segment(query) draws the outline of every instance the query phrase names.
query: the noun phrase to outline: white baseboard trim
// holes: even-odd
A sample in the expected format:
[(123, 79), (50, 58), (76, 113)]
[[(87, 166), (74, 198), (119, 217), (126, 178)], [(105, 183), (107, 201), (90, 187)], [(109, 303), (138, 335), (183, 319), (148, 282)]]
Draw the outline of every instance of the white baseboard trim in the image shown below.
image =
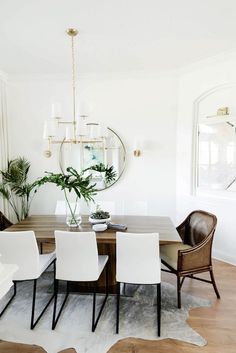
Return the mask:
[(223, 261), (236, 266), (236, 257), (231, 256), (224, 252), (217, 250), (213, 250), (213, 258), (217, 259), (218, 260)]

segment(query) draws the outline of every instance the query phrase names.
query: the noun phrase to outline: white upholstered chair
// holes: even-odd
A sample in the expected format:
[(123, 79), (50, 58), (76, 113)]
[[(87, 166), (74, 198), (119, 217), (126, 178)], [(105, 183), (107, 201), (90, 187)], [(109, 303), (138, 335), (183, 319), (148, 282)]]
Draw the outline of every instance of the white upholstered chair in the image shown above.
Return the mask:
[[(13, 277), (14, 273), (18, 270), (18, 266), (14, 264), (4, 264), (0, 262), (0, 299), (5, 296), (5, 295), (10, 289), (13, 285)], [(2, 311), (0, 317), (6, 309), (10, 302), (8, 302), (8, 304)], [(15, 290), (15, 284), (14, 286), (14, 292)]]
[(158, 336), (160, 336), (161, 316), (161, 270), (159, 252), (159, 233), (140, 234), (117, 232), (116, 235), (116, 270), (117, 292), (117, 303), (116, 326), (116, 333), (119, 333), (119, 319), (120, 297), (120, 283), (145, 284), (157, 284), (157, 330)]
[[(69, 294), (69, 282), (94, 282), (93, 302), (92, 319), (92, 331), (94, 332), (108, 296), (108, 288), (107, 284), (108, 279), (107, 266), (106, 269), (106, 294), (96, 320), (95, 317), (96, 295), (96, 284), (108, 261), (108, 256), (104, 255), (98, 255), (98, 252), (95, 232), (77, 232), (55, 231), (57, 264), (54, 289), (55, 289), (54, 309), (53, 312), (52, 329), (55, 329), (60, 316)], [(58, 280), (67, 281), (67, 292), (58, 314), (56, 318), (56, 316), (58, 289)]]
[[(58, 200), (56, 204), (55, 213), (53, 214), (58, 215), (66, 215), (71, 212), (70, 211), (68, 206), (66, 202), (64, 201)], [(77, 204), (71, 202), (70, 205), (70, 206), (74, 212), (74, 210), (79, 214), (80, 212), (79, 206), (78, 202)], [(76, 211), (75, 209), (76, 206)]]
[[(37, 280), (46, 269), (54, 262), (54, 271), (55, 269), (55, 253), (40, 255), (38, 249), (37, 242), (33, 231), (9, 232), (2, 231), (0, 234), (0, 243), (1, 261), (5, 264), (15, 264), (18, 266), (18, 270), (13, 274), (14, 288), (14, 294), (10, 300), (11, 302), (16, 294), (16, 287), (17, 281), (33, 280), (33, 291), (32, 308), (30, 329), (33, 329), (36, 325), (51, 302), (53, 298), (53, 295), (50, 299), (36, 320), (34, 320), (36, 295)], [(2, 315), (6, 308), (10, 303), (8, 303), (1, 313), (0, 316)]]
[(102, 201), (96, 200), (96, 203), (91, 203), (90, 208), (90, 213), (96, 212), (96, 207), (98, 206), (104, 211), (106, 211), (110, 213), (110, 215), (115, 215), (116, 213), (116, 205), (114, 201)]
[[(63, 200), (57, 200), (55, 209), (54, 214), (54, 215), (61, 216), (66, 216), (71, 214), (67, 202)], [(80, 213), (80, 207), (79, 203), (71, 202), (70, 201), (70, 206), (75, 213), (76, 215)], [(49, 240), (42, 242), (41, 240), (40, 245), (40, 253), (43, 254), (43, 248), (44, 244), (48, 243), (49, 244), (55, 244), (54, 240)]]
[(137, 201), (133, 200), (127, 201), (128, 200), (124, 201), (124, 214), (126, 215), (143, 216), (147, 216), (148, 214), (148, 202), (146, 201)]

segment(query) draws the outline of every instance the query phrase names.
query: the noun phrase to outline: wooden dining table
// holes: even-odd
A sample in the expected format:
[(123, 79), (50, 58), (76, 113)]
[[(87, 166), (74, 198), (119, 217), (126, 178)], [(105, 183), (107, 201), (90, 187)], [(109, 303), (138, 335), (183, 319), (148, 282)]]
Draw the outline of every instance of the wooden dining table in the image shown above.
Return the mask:
[[(55, 241), (54, 234), (54, 230), (60, 230), (82, 232), (92, 231), (92, 225), (88, 220), (88, 216), (82, 216), (82, 223), (76, 228), (69, 228), (66, 222), (66, 216), (50, 215), (33, 215), (20, 222), (13, 225), (6, 229), (8, 231), (20, 231), (33, 230), (40, 248), (44, 247), (46, 245), (53, 250)], [(167, 244), (182, 241), (170, 218), (169, 217), (153, 216), (135, 216), (123, 215), (121, 216), (112, 216), (112, 223), (119, 224), (124, 224), (128, 227), (124, 232), (137, 233), (159, 233), (159, 240), (160, 244)], [(105, 231), (96, 233), (99, 254), (104, 255), (105, 254), (109, 256), (108, 268), (109, 278), (109, 293), (115, 293), (116, 256), (116, 230), (112, 229), (108, 229)], [(104, 292), (105, 279), (103, 274), (98, 283), (98, 292)], [(77, 291), (90, 291), (90, 284), (80, 284), (79, 286), (75, 287)]]

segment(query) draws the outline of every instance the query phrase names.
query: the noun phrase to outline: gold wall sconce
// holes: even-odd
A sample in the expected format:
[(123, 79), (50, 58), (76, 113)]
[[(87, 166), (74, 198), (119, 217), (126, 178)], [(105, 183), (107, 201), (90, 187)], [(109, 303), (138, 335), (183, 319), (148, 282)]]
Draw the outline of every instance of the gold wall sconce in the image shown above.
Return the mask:
[(140, 157), (141, 155), (140, 141), (139, 140), (135, 140), (134, 147), (134, 149), (133, 153), (135, 157)]
[(134, 155), (135, 157), (139, 157), (141, 155), (141, 151), (139, 150), (134, 150)]

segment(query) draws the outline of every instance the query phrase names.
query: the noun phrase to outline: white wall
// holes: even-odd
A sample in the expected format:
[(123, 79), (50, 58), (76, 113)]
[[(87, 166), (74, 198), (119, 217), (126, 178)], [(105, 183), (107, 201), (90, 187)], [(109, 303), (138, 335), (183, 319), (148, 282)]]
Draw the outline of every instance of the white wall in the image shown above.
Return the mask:
[[(215, 60), (210, 59), (196, 66), (192, 66), (189, 70), (181, 75), (179, 83), (178, 115), (177, 144), (177, 220), (182, 220), (188, 212), (194, 209), (202, 209), (207, 210), (217, 215), (218, 219), (218, 224), (214, 242), (213, 252), (215, 257), (236, 264), (236, 219), (235, 215), (236, 207), (236, 193), (231, 192), (219, 192), (204, 194), (194, 193), (192, 161), (193, 153), (193, 134), (196, 104), (200, 96), (204, 95), (207, 91), (217, 89), (217, 95), (211, 97), (211, 108), (215, 107), (211, 114), (216, 113), (217, 109), (228, 104), (234, 112), (236, 104), (232, 100), (232, 90), (234, 90), (236, 98), (236, 53), (228, 55), (223, 55)], [(225, 87), (231, 87), (231, 95), (225, 95)]]
[[(100, 192), (96, 199), (107, 201), (115, 201), (118, 212), (122, 211), (123, 201), (125, 201), (128, 212), (134, 213), (138, 207), (135, 201), (148, 201), (147, 214), (152, 215), (168, 215), (179, 222), (191, 211), (198, 208), (207, 210), (216, 214), (218, 218), (218, 225), (214, 243), (214, 255), (218, 258), (236, 264), (236, 238), (235, 234), (236, 224), (235, 210), (236, 202), (236, 193), (226, 194), (205, 195), (194, 194), (192, 181), (193, 177), (192, 173), (194, 110), (194, 106), (199, 97), (215, 87), (233, 85), (236, 97), (236, 53), (229, 56), (222, 56), (216, 60), (210, 59), (190, 68), (181, 74), (179, 81), (174, 75), (150, 78), (137, 77), (129, 78), (121, 77), (105, 78), (81, 78), (80, 83), (80, 96), (91, 104), (93, 108), (90, 120), (105, 123), (119, 134), (127, 149), (127, 164), (124, 174), (116, 184), (107, 190)], [(34, 179), (42, 175), (46, 171), (59, 171), (57, 152), (54, 148), (54, 156), (47, 160), (43, 155), (42, 135), (44, 118), (49, 117), (51, 103), (57, 101), (62, 103), (65, 116), (71, 116), (71, 82), (57, 78), (41, 78), (32, 79), (10, 79), (8, 87), (8, 106), (10, 130), (10, 153), (12, 158), (20, 155), (28, 158), (32, 164), (30, 178)], [(33, 203), (31, 211), (34, 214), (49, 214), (54, 211), (56, 200), (63, 199), (62, 193), (53, 185), (48, 185), (41, 188)], [(143, 142), (142, 156), (138, 158), (132, 157), (133, 143), (136, 136), (141, 137)], [(215, 104), (215, 112), (223, 103), (217, 100)]]
[[(119, 205), (124, 199), (129, 206), (128, 209), (135, 214), (135, 201), (148, 201), (148, 215), (169, 215), (175, 221), (176, 165), (176, 120), (177, 98), (177, 78), (165, 76), (157, 78), (148, 78), (136, 77), (128, 79), (124, 78), (82, 78), (79, 83), (81, 97), (92, 105), (91, 121), (103, 122), (116, 131), (123, 141), (127, 149), (127, 163), (125, 171), (120, 180), (113, 186), (107, 190), (100, 192), (97, 198), (101, 200), (113, 200)], [(54, 156), (47, 160), (43, 155), (43, 149), (42, 136), (44, 120), (50, 116), (50, 107), (52, 102), (58, 101), (62, 103), (65, 116), (71, 115), (71, 82), (60, 79), (40, 78), (36, 79), (28, 79), (10, 80), (8, 88), (8, 106), (10, 129), (10, 157), (23, 156), (27, 157), (31, 163), (31, 178), (34, 179), (43, 175), (44, 171), (54, 171), (59, 170), (58, 161), (58, 154), (55, 148)], [(48, 185), (41, 188), (32, 205), (31, 214), (49, 214), (54, 211), (56, 200), (64, 198), (61, 192), (53, 185)], [(135, 136), (141, 137), (143, 143), (142, 156), (136, 159), (132, 154)]]

